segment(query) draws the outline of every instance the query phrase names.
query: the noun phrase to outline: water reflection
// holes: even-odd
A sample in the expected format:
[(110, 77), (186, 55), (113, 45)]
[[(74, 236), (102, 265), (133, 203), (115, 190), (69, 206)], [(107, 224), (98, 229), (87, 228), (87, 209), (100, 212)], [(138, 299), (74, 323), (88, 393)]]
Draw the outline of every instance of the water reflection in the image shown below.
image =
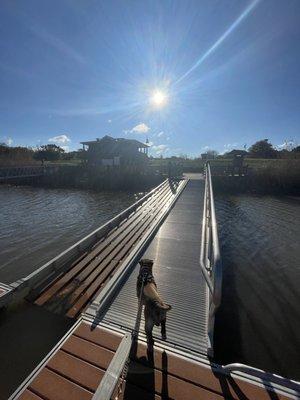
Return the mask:
[(216, 356), (220, 363), (241, 362), (300, 380), (300, 360), (297, 350), (300, 346), (300, 267), (299, 263), (300, 255), (299, 241), (300, 233), (300, 198), (244, 196), (217, 197), (216, 206), (224, 269), (223, 292), (222, 304), (216, 320), (215, 334)]
[(25, 276), (93, 230), (98, 227), (134, 202), (141, 194), (137, 194), (121, 192), (116, 193), (108, 192), (99, 193), (61, 189), (48, 189), (28, 187), (0, 186), (0, 208), (1, 212), (0, 225), (0, 281), (7, 283)]

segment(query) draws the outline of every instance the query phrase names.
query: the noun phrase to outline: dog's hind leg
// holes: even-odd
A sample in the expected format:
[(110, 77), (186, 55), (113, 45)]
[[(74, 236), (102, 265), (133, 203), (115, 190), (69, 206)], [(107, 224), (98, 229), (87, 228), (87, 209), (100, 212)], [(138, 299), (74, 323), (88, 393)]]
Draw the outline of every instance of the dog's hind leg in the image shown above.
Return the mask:
[(153, 329), (154, 325), (154, 322), (152, 318), (145, 313), (145, 330), (147, 338), (147, 341), (148, 347), (152, 348), (154, 344), (154, 342), (152, 334)]
[(161, 322), (161, 332), (162, 340), (166, 340), (167, 339), (166, 332), (166, 319), (163, 319)]

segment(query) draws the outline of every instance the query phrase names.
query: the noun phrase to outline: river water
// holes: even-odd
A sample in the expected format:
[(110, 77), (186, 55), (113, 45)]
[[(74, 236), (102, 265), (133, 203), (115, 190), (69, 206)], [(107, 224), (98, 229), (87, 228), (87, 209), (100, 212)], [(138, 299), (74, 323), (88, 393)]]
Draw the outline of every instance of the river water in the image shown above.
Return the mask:
[(300, 250), (299, 242), (300, 236), (300, 198), (240, 195), (238, 196), (217, 196), (216, 201), (216, 210), (219, 227), (219, 233), (223, 263), (223, 294), (222, 303), (216, 319), (215, 334), (216, 355), (219, 362), (224, 363), (241, 362), (295, 379), (300, 380)]
[(25, 186), (21, 187), (0, 185), (0, 282), (9, 283), (27, 275), (92, 231), (126, 208), (140, 197), (142, 193), (110, 192), (93, 192), (64, 189), (48, 189)]
[[(215, 329), (215, 359), (221, 363), (242, 362), (300, 380), (300, 361), (299, 357), (300, 339), (300, 268), (299, 264), (300, 256), (299, 244), (300, 232), (300, 198), (240, 195), (236, 196), (219, 196), (215, 199), (223, 261), (223, 300), (217, 315)], [(60, 189), (47, 189), (26, 187), (0, 186), (0, 282), (12, 282), (28, 274), (134, 202), (142, 194), (124, 193), (99, 193)], [(12, 388), (17, 386), (42, 356), (46, 354), (66, 329), (66, 322), (58, 319), (39, 307), (24, 305), (15, 316), (7, 313), (0, 317), (0, 352), (8, 359), (2, 361), (2, 369), (12, 379), (1, 386), (3, 393), (11, 393)], [(25, 347), (40, 340), (40, 322), (46, 326), (44, 334), (46, 338), (37, 352), (35, 345), (35, 359), (29, 360)], [(18, 372), (11, 362), (11, 353), (14, 349), (18, 349), (16, 357), (27, 360), (29, 364)], [(36, 324), (35, 339), (32, 338), (32, 329), (26, 334), (24, 330), (24, 315)], [(7, 339), (12, 331), (19, 332), (18, 325), (23, 331), (23, 335), (16, 335), (14, 341)], [(30, 338), (24, 345), (24, 334)]]

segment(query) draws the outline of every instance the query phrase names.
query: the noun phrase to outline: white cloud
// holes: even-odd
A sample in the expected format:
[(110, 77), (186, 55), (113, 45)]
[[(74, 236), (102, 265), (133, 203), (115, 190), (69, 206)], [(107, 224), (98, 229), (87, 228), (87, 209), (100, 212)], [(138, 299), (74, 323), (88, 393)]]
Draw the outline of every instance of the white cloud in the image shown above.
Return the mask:
[(239, 145), (236, 143), (231, 143), (233, 144), (229, 143), (227, 144), (225, 144), (224, 147), (226, 150), (232, 149), (237, 147)]
[(113, 121), (110, 119), (109, 118), (107, 122), (110, 123)]
[(11, 146), (13, 143), (13, 139), (10, 137), (5, 136), (1, 138), (0, 139), (0, 143), (4, 143), (9, 146)]
[(143, 134), (148, 132), (150, 129), (151, 128), (144, 123), (141, 123), (135, 126), (131, 129), (130, 130), (126, 130), (124, 131), (126, 134), (129, 133)]
[(65, 152), (69, 152), (70, 149), (69, 146), (61, 146), (61, 147)]
[(290, 150), (295, 147), (295, 142), (292, 140), (288, 140), (290, 141), (285, 141), (285, 142), (279, 145), (275, 146), (273, 146), (279, 150)]
[(66, 144), (71, 141), (69, 137), (67, 135), (63, 134), (63, 135), (56, 136), (48, 139), (48, 142), (52, 142), (60, 144)]
[(162, 131), (158, 133), (157, 136), (158, 137), (160, 137), (164, 135), (164, 132)]
[(167, 145), (166, 144), (163, 144), (159, 145), (155, 145), (150, 148), (158, 155), (162, 154), (168, 151), (169, 149)]
[(206, 151), (210, 150), (210, 147), (209, 146), (205, 146), (201, 148), (201, 151)]

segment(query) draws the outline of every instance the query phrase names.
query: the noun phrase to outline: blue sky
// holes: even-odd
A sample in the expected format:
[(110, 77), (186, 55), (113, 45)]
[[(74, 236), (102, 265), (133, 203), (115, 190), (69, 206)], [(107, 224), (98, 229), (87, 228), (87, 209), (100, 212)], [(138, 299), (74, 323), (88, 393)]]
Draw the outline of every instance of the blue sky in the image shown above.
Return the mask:
[[(2, 0), (0, 14), (0, 141), (13, 145), (33, 146), (54, 142), (72, 150), (80, 147), (79, 142), (106, 136), (135, 138), (145, 142), (147, 136), (152, 144), (152, 154), (185, 154), (196, 156), (207, 149), (215, 149), (221, 152), (250, 145), (257, 140), (267, 138), (274, 144), (279, 146), (288, 141), (300, 142), (300, 0), (217, 0), (173, 1), (95, 0)], [(154, 90), (160, 90), (168, 97), (164, 107), (154, 107), (150, 100)]]

